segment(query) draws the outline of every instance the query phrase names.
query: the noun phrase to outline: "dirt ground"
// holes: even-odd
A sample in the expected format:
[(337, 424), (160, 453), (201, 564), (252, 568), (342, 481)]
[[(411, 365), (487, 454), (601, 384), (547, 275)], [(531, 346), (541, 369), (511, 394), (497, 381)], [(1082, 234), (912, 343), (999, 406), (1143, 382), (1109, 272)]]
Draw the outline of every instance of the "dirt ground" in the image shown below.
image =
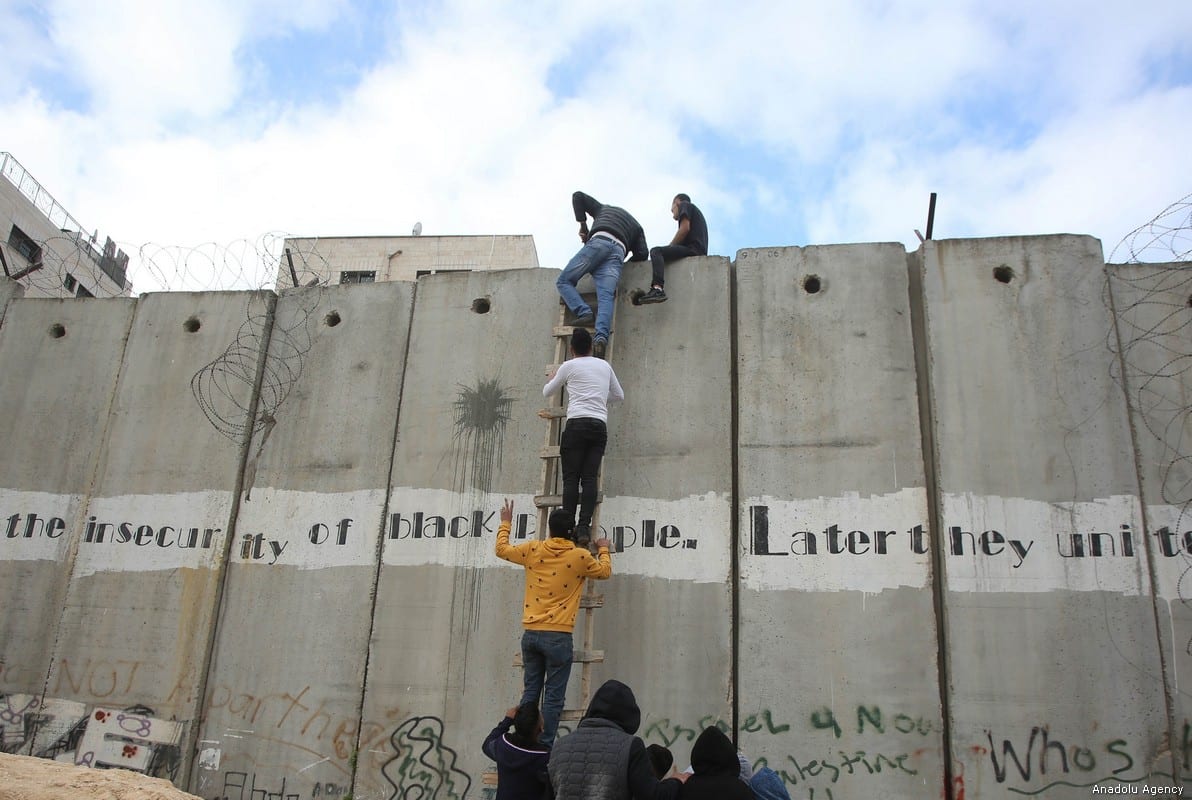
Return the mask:
[(44, 759), (0, 753), (0, 800), (202, 800), (195, 796), (177, 789), (167, 781), (120, 769), (105, 770), (85, 768)]

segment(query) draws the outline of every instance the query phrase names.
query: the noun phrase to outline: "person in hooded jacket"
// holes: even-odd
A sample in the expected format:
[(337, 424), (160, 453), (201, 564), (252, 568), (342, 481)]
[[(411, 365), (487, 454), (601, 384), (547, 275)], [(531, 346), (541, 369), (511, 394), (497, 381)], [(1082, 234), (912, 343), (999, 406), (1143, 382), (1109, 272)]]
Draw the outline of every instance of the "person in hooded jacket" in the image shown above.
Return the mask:
[(566, 800), (675, 800), (682, 784), (680, 778), (668, 778), (661, 781), (656, 777), (645, 743), (636, 734), (642, 717), (631, 688), (617, 680), (608, 680), (596, 691), (583, 718), (574, 731), (554, 744), (548, 769), (550, 778), (548, 797)]
[(496, 800), (536, 800), (542, 797), (547, 780), (547, 766), (550, 750), (538, 740), (543, 728), (542, 717), (537, 706), (531, 702), (510, 709), (481, 745), (483, 752), (497, 764), (498, 782)]
[(691, 756), (692, 776), (683, 784), (678, 800), (754, 800), (754, 794), (749, 785), (741, 779), (741, 763), (738, 758), (737, 752), (729, 738), (717, 726), (708, 726), (699, 736), (692, 747)]

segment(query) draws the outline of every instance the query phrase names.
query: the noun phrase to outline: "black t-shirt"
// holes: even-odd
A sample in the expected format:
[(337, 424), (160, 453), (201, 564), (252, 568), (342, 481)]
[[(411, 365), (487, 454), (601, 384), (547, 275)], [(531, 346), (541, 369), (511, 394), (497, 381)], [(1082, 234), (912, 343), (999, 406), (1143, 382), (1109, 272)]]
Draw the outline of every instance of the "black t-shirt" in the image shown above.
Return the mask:
[(692, 203), (688, 201), (680, 201), (678, 218), (680, 223), (684, 217), (690, 219), (690, 226), (688, 234), (682, 244), (691, 248), (701, 255), (707, 255), (708, 239), (708, 233), (706, 223), (702, 212)]

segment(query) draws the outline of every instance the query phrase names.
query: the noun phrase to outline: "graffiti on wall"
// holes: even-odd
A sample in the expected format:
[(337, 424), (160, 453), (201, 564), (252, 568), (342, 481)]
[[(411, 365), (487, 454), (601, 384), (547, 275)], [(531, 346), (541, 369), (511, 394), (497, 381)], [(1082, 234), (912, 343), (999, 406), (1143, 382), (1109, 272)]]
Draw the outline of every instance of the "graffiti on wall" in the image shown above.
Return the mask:
[(457, 752), (444, 742), (444, 725), (442, 720), (433, 716), (416, 716), (405, 720), (389, 737), (395, 754), (382, 768), (383, 775), (393, 788), (390, 800), (448, 800), (452, 798), (466, 798), (472, 782), (471, 777), (456, 766), (458, 759)]
[[(1000, 736), (989, 730), (985, 731), (986, 742), (970, 747), (970, 752), (989, 764), (997, 784), (1004, 785), (1010, 793), (1028, 796), (1044, 796), (1056, 786), (1082, 788), (1147, 782), (1143, 788), (1153, 790), (1159, 786), (1171, 786), (1175, 779), (1171, 774), (1152, 768), (1149, 762), (1153, 756), (1146, 742), (1131, 741), (1129, 737), (1106, 735), (1093, 740), (1077, 740), (1055, 734), (1048, 725), (1037, 725), (1010, 737)], [(1188, 772), (1192, 764), (1192, 724), (1183, 720), (1181, 747), (1173, 754), (1180, 760), (1184, 783), (1192, 783)]]
[(477, 379), (475, 386), (459, 385), (456, 398), (453, 403), (453, 486), (457, 492), (463, 492), (468, 484), (475, 492), (488, 492), (491, 488), (493, 472), (500, 467), (506, 426), (511, 417), (513, 401), (511, 389), (501, 386), (498, 378)]
[(156, 718), (152, 709), (140, 705), (123, 708), (88, 707), (82, 703), (56, 698), (42, 698), (27, 694), (0, 695), (0, 750), (7, 753), (25, 754), (88, 767), (117, 767), (171, 780), (175, 779), (180, 763), (180, 745), (184, 723)]

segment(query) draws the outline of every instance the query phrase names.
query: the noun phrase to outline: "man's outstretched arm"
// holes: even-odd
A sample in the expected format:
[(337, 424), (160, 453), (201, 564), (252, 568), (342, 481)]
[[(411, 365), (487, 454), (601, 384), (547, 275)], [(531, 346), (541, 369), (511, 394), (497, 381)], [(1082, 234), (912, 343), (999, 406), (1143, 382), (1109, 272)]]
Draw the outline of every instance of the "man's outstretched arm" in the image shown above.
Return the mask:
[(511, 527), (513, 504), (511, 500), (506, 499), (500, 513), (500, 521), (495, 548), (495, 553), (498, 558), (518, 564), (524, 565), (528, 556), (528, 543), (521, 545), (510, 545), (509, 540)]

